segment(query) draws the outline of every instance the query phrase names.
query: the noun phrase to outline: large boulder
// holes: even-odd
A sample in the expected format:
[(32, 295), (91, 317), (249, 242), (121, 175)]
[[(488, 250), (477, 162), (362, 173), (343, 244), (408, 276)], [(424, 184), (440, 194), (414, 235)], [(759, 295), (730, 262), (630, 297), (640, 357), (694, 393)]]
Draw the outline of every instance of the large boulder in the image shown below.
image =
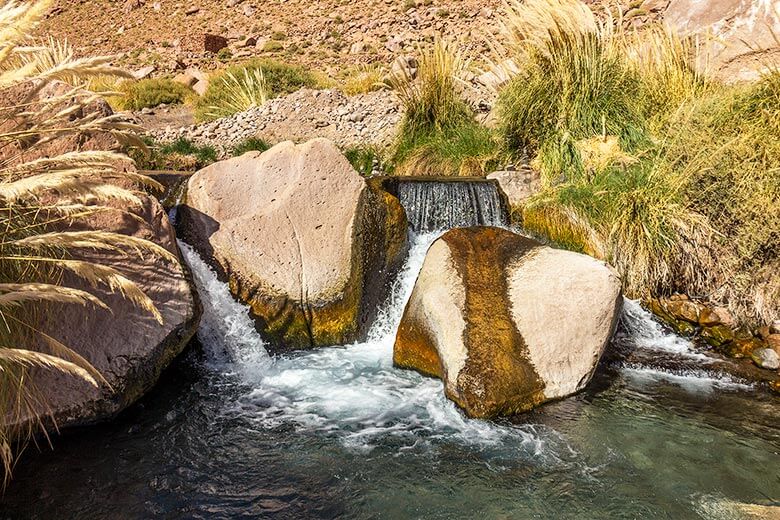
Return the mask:
[(233, 294), (249, 305), (261, 331), (278, 348), (297, 348), (348, 343), (362, 337), (379, 303), (385, 296), (384, 288), (403, 258), (406, 245), (406, 217), (398, 201), (387, 193), (368, 186), (334, 145), (326, 139), (316, 139), (300, 145), (284, 141), (264, 153), (250, 152), (239, 157), (216, 163), (194, 174), (188, 182), (186, 203), (178, 214), (183, 238), (190, 243), (228, 279)]
[(621, 307), (620, 282), (613, 270), (603, 263), (585, 255), (550, 248), (530, 239), (500, 228), (474, 227), (450, 230), (434, 242), (429, 250), (402, 318), (394, 346), (394, 364), (443, 379), (446, 394), (472, 418), (514, 414), (528, 410), (546, 401), (561, 398), (581, 390), (589, 380), (612, 333)]
[[(138, 399), (156, 383), (162, 371), (183, 349), (196, 331), (200, 315), (200, 305), (195, 292), (191, 287), (188, 271), (178, 262), (148, 253), (140, 255), (136, 250), (120, 247), (118, 251), (81, 251), (74, 257), (113, 267), (132, 281), (151, 298), (163, 318), (160, 324), (151, 313), (118, 294), (112, 294), (108, 290), (91, 288), (81, 279), (69, 274), (64, 274), (63, 285), (90, 291), (101, 299), (111, 310), (70, 304), (47, 304), (40, 318), (40, 329), (78, 353), (100, 372), (108, 384), (96, 388), (76, 377), (49, 370), (34, 370), (32, 381), (39, 398), (33, 411), (38, 414), (50, 412), (58, 428), (88, 424), (111, 417)], [(69, 231), (94, 230), (119, 233), (151, 240), (178, 256), (178, 250), (173, 229), (159, 203), (150, 196), (139, 194), (143, 204), (139, 207), (121, 208), (118, 202), (107, 202), (115, 209), (101, 212), (85, 220), (78, 220), (68, 226)], [(22, 420), (35, 420), (28, 416)]]
[(723, 79), (729, 81), (756, 79), (761, 72), (780, 65), (780, 43), (777, 36), (780, 32), (780, 9), (776, 2), (760, 0), (670, 0), (664, 16), (666, 22), (685, 35), (697, 34), (706, 38), (707, 57), (706, 62)]

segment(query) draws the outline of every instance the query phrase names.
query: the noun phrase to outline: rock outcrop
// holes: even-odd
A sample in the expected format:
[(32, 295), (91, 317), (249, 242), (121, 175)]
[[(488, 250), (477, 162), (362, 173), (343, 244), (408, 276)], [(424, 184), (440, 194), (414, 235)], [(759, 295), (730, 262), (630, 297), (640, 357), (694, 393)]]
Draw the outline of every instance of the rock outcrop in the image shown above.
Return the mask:
[(498, 171), (488, 174), (486, 178), (496, 180), (507, 198), (509, 206), (512, 210), (519, 209), (524, 203), (529, 198), (541, 190), (541, 183), (540, 174), (529, 167), (525, 166), (518, 170), (504, 170)]
[[(80, 251), (75, 258), (111, 266), (134, 282), (154, 303), (162, 317), (162, 324), (151, 314), (120, 295), (101, 288), (93, 289), (82, 280), (67, 273), (63, 281), (65, 286), (88, 290), (107, 304), (110, 310), (66, 304), (48, 304), (39, 324), (40, 329), (69, 347), (88, 361), (100, 372), (110, 386), (94, 387), (80, 379), (51, 370), (36, 370), (32, 372), (34, 386), (48, 409), (41, 408), (38, 412), (50, 411), (59, 428), (87, 424), (111, 417), (138, 399), (156, 383), (162, 371), (183, 349), (196, 331), (200, 315), (200, 304), (190, 284), (189, 274), (181, 263), (150, 254), (121, 249), (117, 251)], [(79, 220), (69, 227), (68, 231), (95, 230), (119, 233), (151, 240), (178, 256), (178, 250), (173, 229), (159, 203), (150, 196), (140, 195), (142, 206), (120, 209), (120, 202), (108, 202), (115, 210), (101, 212), (85, 220)]]
[(585, 255), (553, 249), (504, 229), (487, 227), (452, 229), (434, 242), (429, 250), (402, 319), (394, 346), (394, 364), (443, 379), (446, 395), (473, 417), (487, 417), (513, 414), (528, 410), (546, 401), (564, 397), (582, 389), (589, 380), (613, 331), (621, 305), (620, 283), (614, 272), (603, 263)]
[(297, 348), (348, 343), (362, 336), (380, 300), (384, 298), (383, 289), (402, 259), (406, 246), (406, 218), (398, 200), (387, 193), (369, 187), (332, 143), (324, 139), (316, 139), (300, 145), (284, 141), (264, 153), (250, 152), (240, 157), (216, 163), (194, 174), (188, 182), (187, 201), (178, 214), (183, 236), (228, 279), (232, 292), (241, 300), (249, 304), (262, 332), (276, 347)]
[(665, 21), (685, 35), (696, 34), (705, 38), (708, 50), (707, 65), (713, 68), (721, 78), (728, 81), (755, 80), (761, 72), (780, 64), (780, 43), (775, 35), (780, 34), (780, 8), (773, 2), (761, 0), (719, 0), (703, 2), (695, 0), (671, 0), (664, 14)]

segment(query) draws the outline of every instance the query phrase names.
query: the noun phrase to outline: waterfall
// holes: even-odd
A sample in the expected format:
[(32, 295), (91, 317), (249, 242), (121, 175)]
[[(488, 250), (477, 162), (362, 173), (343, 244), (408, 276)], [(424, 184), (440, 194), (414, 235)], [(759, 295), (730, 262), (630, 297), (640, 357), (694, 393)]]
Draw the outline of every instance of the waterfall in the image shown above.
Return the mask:
[(438, 230), (479, 225), (496, 226), (507, 226), (509, 222), (507, 209), (496, 182), (482, 179), (468, 180), (445, 180), (407, 179), (395, 181), (395, 186), (387, 186), (395, 192), (406, 212), (410, 227), (416, 232), (428, 232)]

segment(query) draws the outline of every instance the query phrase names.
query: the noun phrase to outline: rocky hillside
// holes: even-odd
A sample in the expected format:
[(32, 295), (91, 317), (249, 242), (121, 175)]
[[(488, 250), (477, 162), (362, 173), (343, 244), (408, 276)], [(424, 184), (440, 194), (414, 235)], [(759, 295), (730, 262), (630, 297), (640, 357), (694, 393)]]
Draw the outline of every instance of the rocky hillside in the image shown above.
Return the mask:
[(152, 64), (162, 71), (195, 65), (207, 68), (220, 65), (215, 52), (206, 49), (204, 34), (218, 36), (207, 45), (213, 49), (220, 46), (219, 38), (224, 37), (230, 46), (218, 56), (223, 59), (257, 56), (274, 57), (297, 62), (333, 74), (348, 67), (375, 62), (387, 63), (397, 53), (413, 50), (415, 43), (432, 39), (435, 33), (456, 35), (469, 55), (475, 58), (486, 51), (485, 34), (497, 31), (496, 9), (500, 4), (500, 0), (370, 0), (362, 2), (287, 0), (260, 3), (256, 0), (129, 0), (125, 2), (108, 0), (59, 0), (42, 29), (47, 33), (66, 38), (86, 54), (103, 53), (125, 53), (125, 66), (140, 67)]

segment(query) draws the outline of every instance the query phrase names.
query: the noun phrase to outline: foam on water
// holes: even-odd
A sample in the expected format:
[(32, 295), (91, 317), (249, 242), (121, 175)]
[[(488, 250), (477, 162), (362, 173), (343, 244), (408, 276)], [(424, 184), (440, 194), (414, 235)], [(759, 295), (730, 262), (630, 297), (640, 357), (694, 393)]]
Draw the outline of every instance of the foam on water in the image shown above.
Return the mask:
[(663, 326), (653, 318), (652, 314), (642, 308), (638, 301), (624, 298), (623, 311), (621, 322), (625, 330), (630, 334), (632, 343), (638, 348), (646, 350), (675, 354), (685, 358), (706, 362), (710, 362), (711, 358), (695, 350), (691, 341), (665, 330)]
[(476, 447), (500, 458), (524, 456), (539, 459), (545, 463), (555, 463), (562, 452), (567, 457), (574, 452), (556, 431), (541, 425), (503, 425), (488, 421), (468, 419), (444, 395), (442, 381), (424, 377), (415, 372), (394, 368), (392, 364), (392, 348), (398, 324), (429, 246), (440, 233), (413, 236), (409, 256), (365, 342), (346, 346), (329, 347), (272, 358), (265, 349), (245, 306), (234, 301), (225, 283), (218, 281), (215, 274), (188, 245), (180, 243), (204, 303), (204, 312), (198, 336), (207, 351), (212, 369), (238, 375), (246, 390), (228, 411), (263, 428), (292, 424), (297, 430), (337, 436), (346, 447), (369, 451), (380, 442), (386, 445), (391, 440), (402, 450), (432, 448), (440, 441), (454, 441)]
[(709, 372), (705, 370), (677, 370), (661, 369), (637, 365), (626, 364), (621, 367), (622, 373), (636, 383), (642, 385), (650, 383), (655, 384), (661, 381), (670, 383), (680, 387), (692, 393), (711, 393), (717, 389), (740, 390), (749, 390), (753, 387), (748, 383), (726, 374)]

